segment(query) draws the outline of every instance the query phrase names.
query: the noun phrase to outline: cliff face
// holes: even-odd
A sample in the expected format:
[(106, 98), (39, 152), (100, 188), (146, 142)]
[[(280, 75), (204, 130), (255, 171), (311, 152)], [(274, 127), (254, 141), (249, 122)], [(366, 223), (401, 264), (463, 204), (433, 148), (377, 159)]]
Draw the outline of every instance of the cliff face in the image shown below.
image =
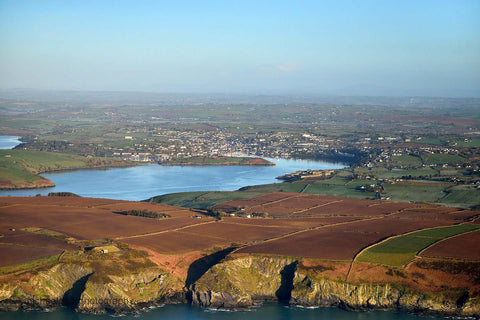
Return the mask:
[[(121, 260), (131, 262), (120, 266), (107, 259), (81, 263), (59, 263), (39, 271), (20, 274), (0, 275), (0, 310), (37, 309), (47, 309), (64, 305), (81, 312), (92, 313), (102, 313), (109, 310), (118, 313), (133, 312), (149, 305), (164, 303), (184, 302), (188, 299), (193, 304), (210, 308), (249, 308), (259, 301), (279, 301), (295, 305), (310, 306), (336, 306), (351, 310), (382, 309), (392, 309), (431, 314), (480, 318), (480, 302), (478, 298), (471, 298), (469, 290), (459, 291), (455, 295), (442, 293), (422, 293), (392, 284), (351, 283), (327, 278), (323, 272), (332, 272), (333, 268), (319, 265), (307, 266), (291, 258), (239, 255), (235, 255), (211, 262), (208, 269), (197, 263), (191, 273), (202, 272), (196, 277), (191, 276), (191, 282), (179, 279), (150, 263), (140, 260)], [(187, 292), (183, 288), (187, 282)]]
[(228, 259), (214, 266), (210, 269), (192, 286), (191, 295), (192, 304), (212, 308), (239, 308), (252, 306), (256, 300), (286, 300), (289, 290), (285, 279), (287, 271), (296, 263), (291, 259), (287, 259), (264, 257), (244, 257), (246, 258)]
[(0, 310), (37, 309), (46, 309), (60, 306), (62, 304), (65, 294), (74, 287), (79, 280), (91, 274), (92, 269), (75, 264), (58, 264), (47, 270), (38, 272), (36, 275), (24, 275), (23, 277), (10, 279), (6, 278), (2, 278), (0, 282)]
[(351, 310), (384, 309), (395, 309), (419, 313), (423, 313), (454, 316), (461, 316), (480, 317), (480, 301), (476, 299), (470, 299), (468, 295), (447, 299), (440, 294), (436, 295), (432, 294), (427, 295), (388, 284), (355, 284), (318, 277), (312, 277), (300, 267), (297, 271), (297, 262), (291, 259), (256, 257), (244, 257), (225, 261), (214, 266), (201, 277), (192, 288), (191, 292), (193, 304), (213, 308), (232, 308), (253, 306), (256, 300), (282, 300), (294, 305), (311, 306), (336, 306)]
[(97, 278), (96, 269), (76, 264), (57, 264), (49, 269), (33, 275), (24, 274), (22, 279), (12, 277), (0, 279), (0, 310), (7, 311), (56, 308), (63, 305), (81, 312), (96, 313), (102, 313), (109, 310), (118, 313), (135, 311), (149, 305), (166, 302), (180, 302), (185, 300), (181, 282), (157, 268), (153, 267), (119, 275), (110, 274), (100, 271), (101, 276)]
[(417, 293), (406, 291), (388, 284), (383, 285), (363, 284), (355, 284), (345, 283), (324, 279), (313, 280), (304, 274), (296, 273), (291, 303), (296, 305), (311, 306), (337, 306), (352, 310), (391, 309), (396, 309), (410, 312), (456, 316), (479, 316), (478, 309), (478, 302), (470, 301), (468, 305), (464, 304), (460, 304), (454, 301), (445, 301), (441, 297), (429, 296)]
[(183, 297), (182, 287), (168, 274), (163, 274), (156, 268), (150, 268), (137, 273), (132, 273), (120, 276), (109, 276), (107, 281), (96, 281), (93, 279), (85, 283), (85, 289), (79, 298), (77, 310), (81, 312), (92, 313), (102, 313), (108, 310), (113, 310), (117, 313), (131, 312), (152, 304), (170, 302), (177, 302), (182, 301)]

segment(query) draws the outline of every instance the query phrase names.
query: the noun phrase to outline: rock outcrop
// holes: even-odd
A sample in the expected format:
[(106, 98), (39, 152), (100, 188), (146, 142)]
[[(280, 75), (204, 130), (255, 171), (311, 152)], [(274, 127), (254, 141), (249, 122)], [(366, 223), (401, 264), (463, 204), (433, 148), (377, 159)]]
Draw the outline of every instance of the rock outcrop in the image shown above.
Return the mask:
[(163, 303), (184, 302), (183, 284), (169, 274), (155, 267), (143, 269), (125, 274), (117, 275), (100, 272), (100, 276), (97, 276), (95, 269), (77, 264), (66, 264), (60, 263), (47, 270), (39, 272), (35, 275), (24, 274), (22, 279), (13, 277), (1, 279), (0, 290), (0, 311), (31, 310), (43, 310), (65, 306), (81, 312), (90, 313), (102, 313), (109, 311), (116, 313), (133, 312), (147, 306)]
[(297, 263), (294, 259), (267, 257), (251, 256), (227, 259), (208, 270), (196, 283), (191, 290), (191, 300), (193, 304), (210, 308), (239, 308), (252, 307), (257, 301), (280, 300), (294, 305), (309, 306), (335, 306), (350, 310), (398, 310), (426, 314), (448, 316), (473, 317), (480, 318), (480, 300), (471, 298), (467, 295), (446, 298), (440, 294), (426, 294), (418, 292), (392, 284), (359, 284), (351, 283), (319, 277), (311, 277), (301, 269), (296, 269)]
[[(326, 277), (322, 270), (332, 272), (333, 268), (316, 265), (307, 267), (293, 258), (251, 255), (229, 255), (217, 261), (218, 255), (214, 254), (196, 263), (199, 270), (191, 270), (191, 276), (183, 281), (150, 262), (138, 258), (120, 266), (111, 263), (107, 260), (93, 260), (89, 263), (59, 263), (39, 271), (29, 273), (4, 275), (0, 277), (0, 310), (37, 309), (48, 309), (64, 305), (84, 313), (101, 313), (108, 311), (119, 313), (133, 312), (148, 306), (163, 303), (173, 303), (190, 301), (194, 305), (210, 308), (224, 308), (229, 309), (248, 308), (262, 301), (279, 301), (295, 305), (308, 306), (335, 306), (350, 310), (390, 309), (436, 315), (480, 318), (480, 302), (477, 295), (472, 299), (469, 290), (451, 291), (450, 295), (441, 293), (423, 293), (395, 284), (352, 283)], [(209, 265), (209, 270), (204, 269), (204, 265)]]
[(86, 282), (84, 291), (82, 292), (76, 308), (78, 311), (86, 313), (102, 313), (110, 310), (119, 313), (132, 312), (147, 306), (161, 303), (178, 302), (182, 301), (184, 295), (182, 289), (171, 275), (160, 272), (158, 268), (150, 268), (141, 272), (118, 276), (108, 276), (108, 281), (95, 281), (95, 278)]
[(23, 309), (27, 310), (34, 309), (46, 309), (58, 307), (63, 303), (65, 294), (74, 287), (75, 283), (92, 273), (92, 269), (90, 268), (75, 264), (64, 264), (60, 263), (47, 270), (38, 272), (35, 276), (24, 275), (23, 277), (11, 279), (11, 282), (4, 278), (0, 283), (0, 310), (14, 310)]
[(282, 289), (288, 286), (285, 282), (287, 277), (286, 272), (292, 264), (296, 264), (293, 259), (288, 259), (264, 257), (252, 257), (248, 257), (233, 259), (228, 259), (214, 266), (210, 269), (192, 286), (191, 295), (191, 300), (193, 304), (210, 308), (243, 308), (252, 306), (257, 301), (266, 301), (283, 300), (284, 291), (289, 291)]

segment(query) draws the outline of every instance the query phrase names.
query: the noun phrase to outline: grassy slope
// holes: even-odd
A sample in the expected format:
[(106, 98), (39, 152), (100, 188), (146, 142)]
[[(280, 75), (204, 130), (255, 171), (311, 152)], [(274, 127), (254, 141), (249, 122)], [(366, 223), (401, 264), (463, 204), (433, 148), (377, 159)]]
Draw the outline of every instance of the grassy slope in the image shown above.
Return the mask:
[(42, 173), (42, 172), (73, 169), (125, 165), (126, 163), (122, 161), (115, 161), (96, 158), (88, 158), (80, 156), (65, 154), (44, 152), (17, 150), (0, 150), (0, 180), (4, 187), (8, 182), (16, 187), (33, 187), (32, 182), (45, 180), (36, 174)]
[(418, 252), (435, 243), (445, 238), (449, 238), (455, 235), (471, 231), (480, 228), (480, 225), (467, 224), (444, 227), (434, 228), (415, 232), (392, 238), (371, 247), (366, 250), (358, 256), (357, 261), (364, 262), (369, 262), (397, 266), (402, 266), (412, 260)]
[(199, 192), (187, 192), (168, 194), (160, 196), (154, 197), (150, 200), (154, 203), (161, 203), (178, 206), (197, 209), (205, 209), (219, 203), (232, 200), (242, 200), (258, 196), (267, 193), (262, 191), (258, 192), (254, 191), (250, 192), (251, 191), (221, 191), (205, 192), (201, 191)]
[(384, 184), (385, 196), (390, 198), (391, 201), (405, 201), (405, 199), (409, 199), (409, 201), (418, 202), (427, 202), (434, 203), (446, 195), (445, 190), (452, 185), (449, 184), (437, 183), (407, 184), (400, 184)]

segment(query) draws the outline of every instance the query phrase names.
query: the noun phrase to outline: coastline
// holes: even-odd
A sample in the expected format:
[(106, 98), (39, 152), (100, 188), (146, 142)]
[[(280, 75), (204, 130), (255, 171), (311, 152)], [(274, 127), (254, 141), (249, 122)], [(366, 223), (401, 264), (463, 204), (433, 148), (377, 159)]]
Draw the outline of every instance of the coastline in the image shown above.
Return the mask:
[[(253, 256), (236, 256), (221, 261), (211, 267), (193, 285), (185, 286), (182, 280), (167, 271), (154, 267), (143, 268), (123, 275), (104, 275), (111, 279), (105, 283), (92, 282), (88, 279), (96, 272), (88, 266), (69, 263), (58, 263), (48, 269), (41, 271), (29, 281), (21, 280), (21, 284), (4, 282), (0, 292), (3, 297), (11, 296), (0, 303), (0, 312), (39, 311), (47, 312), (64, 307), (82, 314), (111, 314), (118, 316), (129, 314), (136, 314), (164, 305), (186, 304), (217, 311), (244, 311), (259, 307), (264, 303), (278, 303), (286, 306), (312, 309), (317, 308), (335, 308), (355, 312), (382, 311), (393, 311), (406, 312), (421, 316), (468, 318), (480, 319), (480, 305), (476, 301), (464, 300), (461, 305), (455, 300), (448, 301), (440, 294), (434, 295), (415, 291), (392, 284), (359, 283), (343, 282), (333, 279), (312, 277), (312, 268), (291, 269), (292, 286), (285, 292), (285, 271), (288, 266), (299, 262), (296, 258), (257, 255)], [(69, 287), (85, 279), (84, 292), (70, 293)], [(34, 289), (35, 284), (40, 284), (48, 290), (42, 292)], [(77, 295), (69, 297), (69, 293)]]
[(197, 157), (181, 159), (170, 160), (162, 162), (159, 162), (160, 165), (165, 166), (275, 166), (276, 164), (263, 158), (257, 157), (233, 157), (219, 156), (217, 157)]
[(37, 173), (31, 173), (41, 178), (32, 182), (28, 184), (22, 183), (21, 184), (3, 183), (0, 179), (0, 190), (24, 190), (42, 188), (47, 188), (53, 187), (57, 186), (50, 180), (41, 176), (41, 174), (46, 173), (63, 172), (83, 170), (93, 170), (97, 169), (99, 170), (103, 169), (116, 168), (121, 168), (134, 167), (140, 165), (145, 165), (144, 163), (140, 164), (139, 164), (111, 165), (99, 166), (68, 168), (58, 168), (41, 171)]

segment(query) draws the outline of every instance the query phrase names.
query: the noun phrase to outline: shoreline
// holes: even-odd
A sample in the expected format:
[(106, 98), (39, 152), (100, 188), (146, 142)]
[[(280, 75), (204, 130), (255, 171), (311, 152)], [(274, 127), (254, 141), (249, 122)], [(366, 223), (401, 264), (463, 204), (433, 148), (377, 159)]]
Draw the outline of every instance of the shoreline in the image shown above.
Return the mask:
[[(400, 312), (413, 315), (417, 317), (441, 318), (456, 319), (479, 319), (478, 315), (465, 315), (459, 314), (455, 307), (450, 310), (441, 310), (420, 309), (415, 306), (398, 305), (392, 308), (384, 307), (354, 307), (340, 303), (330, 304), (329, 303), (314, 305), (310, 304), (290, 303), (280, 301), (272, 299), (253, 299), (251, 305), (223, 307), (224, 306), (212, 307), (204, 306), (194, 303), (186, 301), (186, 297), (190, 291), (187, 291), (184, 297), (167, 298), (166, 300), (154, 300), (146, 302), (141, 302), (131, 309), (125, 309), (124, 307), (114, 308), (111, 305), (106, 309), (101, 308), (96, 310), (75, 310), (68, 306), (62, 304), (62, 299), (45, 300), (31, 299), (28, 301), (23, 301), (17, 309), (18, 303), (11, 303), (6, 306), (0, 306), (0, 313), (47, 312), (70, 312), (76, 315), (91, 315), (115, 317), (130, 316), (136, 317), (141, 315), (164, 307), (175, 306), (185, 306), (197, 308), (205, 312), (251, 312), (263, 307), (270, 305), (279, 306), (283, 308), (294, 308), (311, 310), (326, 309), (335, 309), (355, 313), (384, 312)], [(44, 307), (38, 307), (38, 303), (44, 304)]]
[(160, 160), (158, 163), (163, 166), (263, 166), (274, 166), (277, 164), (275, 163), (260, 157), (248, 157), (212, 156), (206, 156), (204, 157), (194, 157), (179, 159), (170, 160), (162, 162)]
[[(110, 168), (122, 168), (135, 167), (141, 165), (148, 165), (144, 163), (139, 164), (111, 165), (99, 166), (68, 168), (60, 168), (42, 171), (40, 171), (37, 173), (30, 173), (42, 178), (32, 182), (28, 185), (19, 187), (12, 184), (14, 187), (4, 187), (0, 182), (0, 191), (18, 190), (22, 190), (41, 189), (55, 187), (55, 183), (44, 177), (40, 174), (48, 173), (67, 172), (71, 171), (88, 170), (107, 170)], [(35, 185), (35, 182), (42, 183), (40, 182), (44, 182), (48, 185), (41, 185), (39, 186)], [(147, 164), (153, 164), (152, 162)]]

